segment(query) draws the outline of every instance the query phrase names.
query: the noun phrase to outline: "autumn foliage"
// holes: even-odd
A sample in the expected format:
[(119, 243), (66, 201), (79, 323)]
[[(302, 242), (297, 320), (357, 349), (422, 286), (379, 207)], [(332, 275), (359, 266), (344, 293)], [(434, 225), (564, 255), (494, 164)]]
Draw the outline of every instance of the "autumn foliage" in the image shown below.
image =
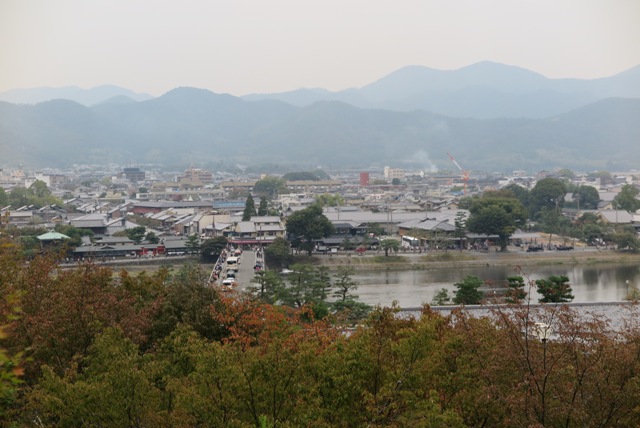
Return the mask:
[[(7, 381), (0, 397), (3, 426), (120, 426), (191, 427), (195, 426), (260, 427), (552, 426), (637, 426), (640, 421), (640, 335), (636, 320), (637, 308), (630, 304), (624, 325), (613, 325), (600, 317), (579, 315), (566, 306), (497, 305), (481, 318), (455, 308), (443, 314), (426, 308), (421, 314), (405, 314), (397, 307), (375, 309), (359, 327), (346, 327), (330, 316), (317, 320), (309, 306), (297, 308), (267, 304), (249, 294), (225, 293), (207, 285), (207, 275), (194, 266), (134, 276), (87, 263), (64, 271), (53, 257), (38, 257), (26, 263), (7, 247), (0, 247), (0, 284), (3, 295), (18, 297), (3, 304), (0, 368)], [(539, 325), (553, 325), (553, 334), (541, 338)]]

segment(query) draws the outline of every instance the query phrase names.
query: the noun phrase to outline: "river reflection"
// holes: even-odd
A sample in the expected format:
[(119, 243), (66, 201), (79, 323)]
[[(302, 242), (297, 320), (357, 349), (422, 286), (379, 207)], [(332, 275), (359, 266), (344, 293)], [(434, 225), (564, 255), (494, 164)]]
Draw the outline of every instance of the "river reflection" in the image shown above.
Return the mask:
[[(453, 284), (462, 280), (465, 276), (474, 275), (485, 281), (503, 281), (509, 276), (518, 274), (514, 268), (503, 266), (487, 266), (489, 267), (444, 268), (424, 270), (356, 272), (353, 278), (359, 285), (357, 292), (361, 301), (373, 305), (390, 306), (394, 300), (398, 301), (401, 307), (415, 307), (431, 301), (435, 293), (444, 288), (452, 294), (455, 289)], [(577, 266), (538, 266), (524, 271), (523, 275), (533, 281), (553, 275), (564, 275), (568, 277), (575, 297), (574, 302), (607, 302), (623, 300), (627, 293), (627, 280), (630, 288), (635, 286), (640, 287), (640, 267), (636, 265)], [(535, 302), (539, 297), (533, 286), (532, 293)]]

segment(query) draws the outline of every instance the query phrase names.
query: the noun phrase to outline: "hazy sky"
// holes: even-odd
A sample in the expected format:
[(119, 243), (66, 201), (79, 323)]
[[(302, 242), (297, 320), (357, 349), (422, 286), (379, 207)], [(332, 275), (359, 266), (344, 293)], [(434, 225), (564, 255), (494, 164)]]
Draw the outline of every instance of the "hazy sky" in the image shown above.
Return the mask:
[(157, 96), (177, 86), (193, 86), (236, 95), (284, 91), (305, 87), (318, 87), (334, 90), (364, 86), (405, 65), (422, 65), (439, 69), (456, 69), (479, 61), (488, 60), (523, 67), (553, 78), (566, 77), (593, 78), (610, 76), (640, 64), (640, 0), (316, 0), (0, 0), (0, 92), (11, 88), (73, 85), (87, 88), (103, 84), (113, 84)]

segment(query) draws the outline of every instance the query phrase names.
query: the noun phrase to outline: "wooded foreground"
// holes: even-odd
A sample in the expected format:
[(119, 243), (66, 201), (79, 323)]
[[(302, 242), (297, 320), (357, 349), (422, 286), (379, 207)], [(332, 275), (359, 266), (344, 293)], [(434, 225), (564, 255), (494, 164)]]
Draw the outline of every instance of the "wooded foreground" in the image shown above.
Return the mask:
[(96, 426), (167, 427), (218, 426), (223, 427), (500, 426), (558, 426), (579, 427), (638, 426), (640, 422), (640, 328), (631, 315), (626, 324), (613, 326), (604, 319), (581, 317), (567, 307), (551, 306), (542, 312), (553, 333), (542, 336), (528, 305), (497, 306), (490, 318), (477, 319), (462, 310), (445, 317), (426, 308), (419, 319), (401, 317), (398, 308), (376, 308), (360, 326), (348, 326), (335, 314), (318, 321), (311, 310), (268, 305), (246, 295), (227, 294), (206, 285), (206, 274), (194, 267), (132, 276), (89, 264), (70, 270), (58, 270), (54, 256), (37, 257), (26, 264), (12, 243), (0, 242), (0, 288), (3, 297), (0, 366), (0, 405), (2, 426)]

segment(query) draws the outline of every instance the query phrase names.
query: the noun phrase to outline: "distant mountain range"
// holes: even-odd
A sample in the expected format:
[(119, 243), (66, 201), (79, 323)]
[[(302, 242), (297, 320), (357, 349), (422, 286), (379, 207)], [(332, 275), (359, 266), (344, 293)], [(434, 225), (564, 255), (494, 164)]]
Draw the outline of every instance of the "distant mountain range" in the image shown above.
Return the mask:
[[(282, 93), (245, 95), (241, 98), (247, 101), (260, 101), (265, 100), (280, 101), (299, 107), (305, 107), (319, 101), (337, 101), (361, 108), (407, 112), (418, 110), (454, 117), (486, 119), (503, 118), (544, 118), (559, 115), (606, 98), (640, 98), (640, 65), (614, 76), (590, 80), (578, 79), (551, 79), (532, 71), (517, 67), (487, 61), (474, 64), (455, 70), (439, 70), (421, 66), (407, 66), (362, 87), (333, 92), (323, 89), (299, 89)], [(150, 100), (152, 96), (116, 86), (105, 85), (89, 89), (82, 89), (77, 87), (17, 89), (0, 93), (0, 101), (22, 104), (35, 104), (56, 99), (67, 99), (86, 106), (93, 106), (100, 103), (121, 103)]]
[(483, 62), (449, 72), (417, 66), (405, 67), (365, 87), (332, 93), (321, 89), (292, 91), (287, 93), (236, 97), (193, 88), (178, 88), (156, 98), (111, 85), (85, 90), (73, 87), (14, 90), (0, 94), (0, 118), (0, 167), (20, 163), (36, 166), (62, 166), (74, 163), (141, 162), (183, 164), (251, 164), (267, 162), (290, 163), (297, 166), (360, 167), (389, 165), (428, 169), (453, 167), (445, 153), (451, 152), (466, 169), (503, 171), (565, 167), (580, 169), (612, 169), (637, 167), (640, 162), (640, 66), (608, 78), (590, 80), (554, 79), (520, 68), (487, 62)]
[[(446, 153), (451, 152), (465, 169), (491, 171), (533, 170), (557, 167), (616, 170), (622, 168), (637, 167), (640, 162), (640, 99), (607, 98), (565, 113), (542, 119), (494, 119), (456, 118), (419, 110), (409, 112), (360, 108), (338, 101), (318, 101), (306, 106), (296, 106), (281, 101), (265, 99), (253, 101), (193, 88), (179, 88), (153, 99), (135, 102), (120, 98), (88, 107), (69, 100), (53, 100), (34, 105), (0, 102), (0, 168), (23, 163), (31, 167), (63, 166), (75, 163), (159, 163), (177, 165), (291, 163), (299, 169), (318, 166), (367, 168), (388, 165), (398, 167), (432, 169), (453, 169)], [(381, 99), (389, 93), (380, 85), (368, 89)], [(486, 109), (492, 108), (491, 100), (486, 100)]]
[(136, 93), (131, 90), (111, 85), (104, 85), (88, 89), (84, 89), (73, 86), (57, 88), (46, 87), (23, 89), (14, 89), (0, 93), (0, 101), (4, 101), (19, 104), (35, 104), (56, 99), (64, 99), (73, 101), (86, 106), (92, 106), (100, 103), (109, 102), (117, 102), (115, 103), (142, 101), (154, 98), (150, 95), (141, 93)]
[(405, 67), (361, 88), (334, 92), (318, 89), (301, 89), (289, 92), (270, 94), (254, 94), (242, 97), (246, 100), (262, 100), (266, 99), (283, 101), (296, 106), (306, 106), (318, 101), (338, 101), (362, 108), (401, 111), (421, 110), (453, 117), (465, 117), (486, 119), (497, 118), (543, 118), (558, 115), (600, 100), (613, 97), (640, 98), (640, 66), (631, 69), (611, 77), (590, 80), (572, 79), (550, 79), (539, 74), (522, 68), (490, 62), (481, 62), (456, 70), (446, 71), (420, 66)]

